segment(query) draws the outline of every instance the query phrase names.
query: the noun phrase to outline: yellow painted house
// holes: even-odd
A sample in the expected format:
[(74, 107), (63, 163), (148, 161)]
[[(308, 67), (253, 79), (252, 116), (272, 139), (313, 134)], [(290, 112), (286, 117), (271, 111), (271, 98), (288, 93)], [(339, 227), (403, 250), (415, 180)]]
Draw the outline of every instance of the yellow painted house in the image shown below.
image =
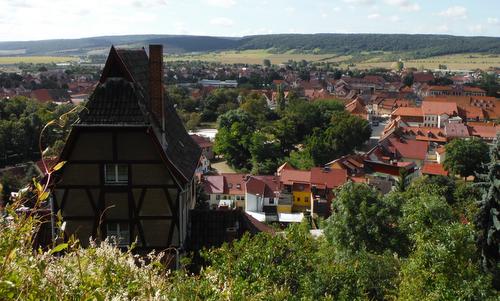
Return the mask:
[(292, 186), (293, 201), (293, 205), (295, 206), (302, 207), (310, 207), (311, 205), (311, 201), (312, 197), (310, 184), (294, 183)]

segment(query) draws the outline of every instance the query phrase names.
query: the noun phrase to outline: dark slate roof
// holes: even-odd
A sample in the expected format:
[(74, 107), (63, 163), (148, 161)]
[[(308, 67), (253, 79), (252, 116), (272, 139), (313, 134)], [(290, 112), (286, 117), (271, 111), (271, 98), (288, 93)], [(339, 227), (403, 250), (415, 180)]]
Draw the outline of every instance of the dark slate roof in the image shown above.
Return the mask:
[(90, 97), (85, 109), (80, 114), (80, 124), (90, 125), (113, 124), (130, 124), (139, 125), (148, 123), (144, 113), (139, 106), (142, 96), (137, 90), (133, 83), (129, 82), (122, 78), (108, 78), (105, 83), (98, 86)]
[(144, 98), (147, 98), (147, 94), (149, 90), (149, 61), (144, 48), (138, 50), (136, 49), (116, 49), (117, 54), (123, 62), (135, 81), (143, 88), (146, 94)]
[(166, 133), (167, 147), (166, 152), (167, 156), (183, 174), (188, 180), (192, 177), (197, 166), (201, 155), (201, 150), (198, 145), (188, 134), (185, 129), (181, 120), (177, 114), (175, 109), (172, 103), (168, 97), (166, 97)]

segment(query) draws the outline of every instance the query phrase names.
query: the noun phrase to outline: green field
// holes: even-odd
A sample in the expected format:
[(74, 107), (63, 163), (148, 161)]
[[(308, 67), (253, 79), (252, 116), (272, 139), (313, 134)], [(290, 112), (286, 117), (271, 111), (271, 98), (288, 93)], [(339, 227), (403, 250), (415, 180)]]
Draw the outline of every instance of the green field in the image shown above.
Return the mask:
[(268, 52), (265, 50), (246, 50), (244, 51), (234, 51), (212, 52), (199, 54), (179, 55), (172, 55), (166, 56), (166, 61), (195, 61), (193, 60), (212, 62), (218, 62), (228, 64), (242, 63), (247, 64), (261, 64), (264, 59), (269, 59), (274, 64), (278, 64), (285, 63), (290, 60), (298, 61), (303, 60), (311, 61), (340, 62), (349, 59), (351, 56), (342, 56), (335, 54), (303, 54), (291, 52), (277, 54)]
[[(218, 62), (226, 64), (242, 63), (247, 64), (261, 64), (264, 59), (269, 59), (274, 64), (284, 63), (290, 60), (300, 61), (305, 60), (315, 62), (326, 62), (337, 63), (341, 67), (349, 67), (353, 68), (366, 69), (378, 67), (391, 68), (395, 61), (396, 61), (405, 54), (401, 54), (382, 52), (365, 52), (354, 55), (324, 54), (303, 54), (291, 52), (279, 54), (271, 53), (265, 50), (246, 50), (244, 51), (230, 51), (183, 55), (172, 55), (166, 56), (166, 61), (197, 61)], [(431, 69), (437, 69), (440, 64), (447, 65), (448, 69), (487, 69), (491, 67), (500, 67), (500, 55), (467, 53), (467, 54), (448, 55), (432, 57), (421, 59), (406, 60), (404, 64), (408, 67)]]
[(63, 63), (67, 62), (78, 61), (79, 57), (63, 56), (0, 56), (0, 65), (13, 65), (21, 63), (45, 64), (52, 63)]

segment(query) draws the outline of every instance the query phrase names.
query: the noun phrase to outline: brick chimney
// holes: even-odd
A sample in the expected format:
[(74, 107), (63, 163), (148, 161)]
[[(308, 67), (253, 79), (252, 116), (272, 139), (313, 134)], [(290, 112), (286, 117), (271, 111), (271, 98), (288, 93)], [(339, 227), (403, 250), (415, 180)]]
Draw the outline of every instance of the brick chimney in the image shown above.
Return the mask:
[(151, 110), (163, 132), (165, 128), (165, 108), (163, 84), (163, 45), (149, 45), (149, 86)]

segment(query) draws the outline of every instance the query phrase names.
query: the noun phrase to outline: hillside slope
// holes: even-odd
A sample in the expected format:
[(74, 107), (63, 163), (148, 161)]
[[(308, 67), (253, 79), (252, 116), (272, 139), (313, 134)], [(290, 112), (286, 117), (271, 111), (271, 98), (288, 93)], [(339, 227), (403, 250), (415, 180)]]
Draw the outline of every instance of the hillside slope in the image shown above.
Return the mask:
[(277, 34), (267, 35), (249, 36), (238, 38), (199, 36), (151, 35), (135, 35), (94, 37), (77, 39), (66, 39), (16, 42), (0, 42), (0, 55), (76, 55), (99, 54), (113, 44), (125, 47), (141, 47), (153, 43), (163, 44), (167, 53), (175, 53), (207, 52), (225, 50), (269, 49), (273, 52), (284, 52), (292, 50), (301, 53), (333, 53), (346, 54), (367, 51), (380, 51), (403, 52), (409, 53), (413, 58), (422, 58), (432, 56), (459, 53), (500, 53), (500, 38), (492, 37), (464, 37), (444, 35), (372, 34)]

